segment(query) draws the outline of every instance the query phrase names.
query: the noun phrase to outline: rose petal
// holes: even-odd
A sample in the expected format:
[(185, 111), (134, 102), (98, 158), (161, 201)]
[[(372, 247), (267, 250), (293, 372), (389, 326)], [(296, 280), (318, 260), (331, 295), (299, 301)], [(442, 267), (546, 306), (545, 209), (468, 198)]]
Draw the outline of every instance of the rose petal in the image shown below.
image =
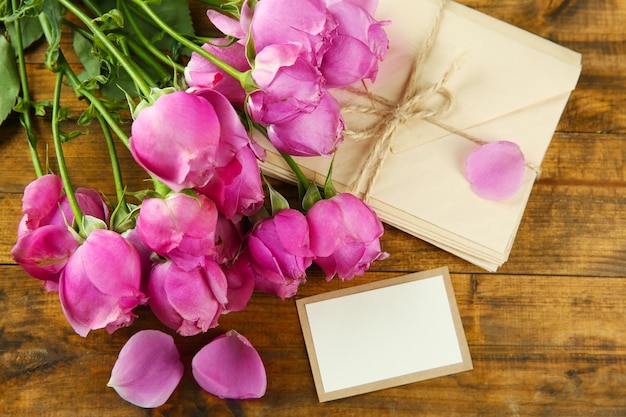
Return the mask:
[(208, 392), (221, 398), (237, 399), (258, 398), (262, 397), (265, 393), (267, 382), (265, 368), (258, 353), (246, 338), (232, 329), (224, 335), (218, 337), (203, 348), (195, 355), (192, 361), (192, 368), (193, 376), (201, 387)]
[(169, 335), (157, 330), (144, 330), (138, 332), (130, 338), (121, 350), (111, 373), (111, 377), (106, 386), (112, 387), (124, 400), (140, 407), (153, 408), (163, 405), (171, 395), (183, 376), (184, 366), (180, 359), (180, 355), (174, 343), (174, 339)]
[(466, 161), (466, 176), (476, 194), (486, 199), (495, 200), (502, 200), (512, 196), (521, 188), (525, 167), (525, 158), (518, 145), (508, 141), (500, 141), (483, 145), (470, 154)]

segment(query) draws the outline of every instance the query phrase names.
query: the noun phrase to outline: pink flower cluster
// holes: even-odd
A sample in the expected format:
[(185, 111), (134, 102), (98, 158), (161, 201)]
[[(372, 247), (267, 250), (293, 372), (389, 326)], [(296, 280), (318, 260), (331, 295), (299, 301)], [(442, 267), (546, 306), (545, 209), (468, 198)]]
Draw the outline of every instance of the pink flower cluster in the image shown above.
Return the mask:
[[(204, 45), (204, 49), (241, 71), (250, 70), (257, 87), (254, 91), (245, 91), (238, 82), (195, 52), (185, 72), (188, 85), (197, 88), (214, 88), (225, 94), (234, 104), (243, 105), (245, 96), (249, 93), (246, 108), (254, 121), (267, 127), (269, 139), (280, 152), (295, 156), (330, 155), (341, 141), (344, 124), (338, 103), (328, 92), (328, 88), (340, 88), (365, 79), (375, 80), (378, 69), (378, 62), (384, 59), (388, 48), (388, 39), (382, 27), (388, 23), (376, 21), (373, 17), (378, 1), (338, 0), (307, 0), (288, 2), (280, 0), (262, 0), (255, 3), (254, 8), (250, 9), (248, 1), (243, 2), (240, 20), (233, 19), (214, 11), (209, 11), (208, 16), (212, 23), (236, 42), (221, 41)], [(249, 55), (252, 44), (255, 56)]]
[[(74, 331), (85, 338), (91, 330), (106, 329), (109, 333), (133, 323), (137, 306), (146, 305), (163, 324), (182, 336), (193, 336), (216, 327), (222, 314), (244, 310), (255, 289), (286, 299), (295, 295), (313, 262), (319, 266), (330, 281), (335, 275), (346, 281), (364, 273), (374, 261), (388, 256), (380, 248), (383, 226), (371, 207), (351, 194), (340, 194), (318, 201), (307, 212), (286, 208), (264, 217), (265, 192), (258, 163), (265, 151), (252, 141), (235, 107), (266, 129), (269, 138), (279, 151), (291, 155), (330, 155), (339, 144), (344, 126), (337, 103), (327, 90), (376, 76), (378, 61), (383, 59), (388, 46), (383, 24), (372, 18), (376, 1), (328, 0), (305, 0), (289, 2), (260, 0), (252, 11), (244, 1), (239, 21), (210, 11), (209, 19), (237, 42), (203, 46), (237, 69), (250, 72), (256, 86), (250, 92), (201, 56), (194, 55), (185, 71), (189, 90), (164, 92), (136, 112), (128, 145), (133, 158), (156, 182), (155, 192), (142, 199), (126, 230), (117, 230), (104, 200), (95, 190), (78, 188), (74, 193), (83, 218), (91, 227), (77, 226), (60, 178), (50, 174), (39, 178), (26, 187), (17, 243), (12, 250), (13, 257), (30, 275), (43, 281), (47, 290), (58, 292), (63, 312)], [(156, 407), (167, 401), (183, 375), (183, 367), (172, 337), (161, 331), (138, 331), (121, 351), (108, 384), (127, 400), (142, 407)], [(260, 356), (245, 337), (232, 331), (215, 339), (197, 353), (192, 362), (193, 376), (204, 389), (220, 397), (247, 398), (263, 396), (267, 380)], [(245, 42), (255, 45), (254, 57), (247, 61)]]

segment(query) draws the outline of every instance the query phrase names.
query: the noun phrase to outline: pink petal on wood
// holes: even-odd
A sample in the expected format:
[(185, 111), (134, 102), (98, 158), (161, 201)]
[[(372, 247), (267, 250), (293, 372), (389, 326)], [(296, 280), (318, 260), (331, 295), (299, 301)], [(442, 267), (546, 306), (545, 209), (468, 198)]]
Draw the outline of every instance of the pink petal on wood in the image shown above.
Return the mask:
[(260, 398), (265, 394), (267, 380), (264, 365), (258, 353), (246, 338), (235, 331), (231, 330), (225, 334), (216, 338), (199, 351), (192, 360), (192, 368), (193, 376), (201, 387), (208, 392), (221, 398), (237, 399)]
[(126, 401), (143, 408), (154, 408), (163, 405), (169, 398), (181, 380), (184, 370), (184, 366), (180, 359), (180, 355), (171, 336), (158, 330), (144, 330), (138, 332), (130, 338), (121, 350), (111, 373), (111, 377), (107, 385), (113, 388)]

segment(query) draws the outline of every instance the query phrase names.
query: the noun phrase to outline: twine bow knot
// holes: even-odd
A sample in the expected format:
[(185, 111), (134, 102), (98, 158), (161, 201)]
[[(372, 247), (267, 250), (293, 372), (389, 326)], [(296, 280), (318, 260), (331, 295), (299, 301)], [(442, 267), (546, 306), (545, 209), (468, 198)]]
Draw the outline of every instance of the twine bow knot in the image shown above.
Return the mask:
[(371, 127), (358, 131), (345, 131), (345, 135), (356, 141), (379, 137), (372, 148), (359, 173), (352, 185), (352, 190), (357, 193), (363, 182), (367, 181), (363, 198), (367, 202), (382, 167), (386, 154), (390, 151), (393, 137), (398, 128), (409, 121), (417, 121), (421, 120), (432, 121), (446, 112), (452, 107), (453, 98), (450, 92), (444, 87), (456, 70), (460, 60), (455, 59), (438, 81), (425, 89), (420, 88), (419, 84), (422, 68), (432, 49), (447, 0), (441, 0), (434, 22), (421, 50), (414, 61), (405, 88), (404, 93), (399, 102), (393, 102), (385, 98), (370, 92), (349, 88), (349, 92), (363, 97), (367, 97), (373, 105), (368, 107), (354, 105), (343, 107), (344, 111), (375, 115), (379, 117), (379, 121)]

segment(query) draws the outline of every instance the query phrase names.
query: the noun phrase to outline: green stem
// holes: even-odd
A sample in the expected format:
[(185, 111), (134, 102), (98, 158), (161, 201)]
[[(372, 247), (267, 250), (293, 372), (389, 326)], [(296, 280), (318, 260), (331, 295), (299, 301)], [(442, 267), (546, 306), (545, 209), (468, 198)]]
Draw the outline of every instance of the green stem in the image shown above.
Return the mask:
[(98, 113), (107, 123), (111, 129), (126, 147), (130, 149), (129, 139), (128, 136), (111, 115), (100, 99), (88, 90), (81, 87), (80, 81), (67, 62), (62, 52), (59, 56), (59, 65), (63, 72), (67, 77), (70, 84), (77, 94), (77, 95), (82, 96), (91, 104), (95, 107)]
[[(81, 83), (76, 75), (67, 62), (63, 53), (59, 51), (58, 65), (67, 78), (70, 84), (78, 96), (79, 95), (85, 97), (96, 109), (127, 148), (129, 148), (129, 140), (126, 134), (112, 117), (102, 102), (93, 94), (89, 91), (81, 88)], [(51, 39), (51, 35), (47, 19), (43, 13), (40, 13), (39, 19), (44, 35), (48, 40)]]
[[(239, 81), (243, 86), (246, 81), (246, 74), (239, 71), (223, 61), (206, 51), (200, 46), (181, 35), (174, 30), (163, 21), (143, 0), (130, 0), (135, 4), (141, 8), (158, 26), (179, 43), (197, 53), (215, 65), (227, 74)], [(59, 0), (64, 2), (68, 0)]]
[(82, 3), (93, 13), (99, 16), (100, 16), (104, 13), (103, 12), (97, 4), (90, 0), (83, 0)]
[(117, 202), (121, 202), (125, 200), (125, 188), (123, 182), (119, 161), (113, 138), (111, 132), (107, 123), (101, 115), (97, 113), (97, 118), (100, 124), (106, 141), (110, 159), (116, 191)]
[[(161, 80), (168, 80), (172, 77), (168, 72), (163, 69), (163, 67), (153, 60), (150, 55), (146, 52), (145, 47), (140, 45), (136, 42), (129, 38), (125, 38), (124, 40), (127, 45), (132, 51), (141, 61), (143, 63), (149, 66), (157, 75)], [(80, 26), (70, 21), (63, 19), (63, 24), (69, 27), (74, 31), (92, 42), (94, 41), (94, 37), (92, 33)], [(152, 79), (144, 70), (142, 73), (148, 79)]]
[[(21, 116), (23, 125), (26, 131), (28, 139), (29, 151), (34, 169), (37, 177), (43, 176), (43, 171), (37, 150), (37, 139), (32, 128), (32, 117), (31, 112), (32, 106), (23, 46), (23, 42), (21, 28), (21, 22), (18, 17), (14, 22), (14, 27), (16, 35), (15, 39), (18, 59), (18, 64), (22, 94), (22, 98), (24, 105), (24, 110)], [(12, 0), (11, 5), (13, 11), (17, 10), (18, 4), (17, 0)]]
[(142, 44), (148, 51), (160, 61), (165, 64), (171, 66), (176, 71), (180, 73), (184, 73), (184, 67), (180, 64), (176, 63), (169, 57), (163, 53), (150, 42), (143, 34), (129, 8), (126, 2), (122, 0), (121, 4), (125, 17)]
[[(173, 76), (168, 72), (157, 62), (153, 59), (151, 55), (147, 52), (148, 48), (146, 45), (141, 44), (141, 45), (129, 38), (125, 40), (132, 51), (135, 54), (140, 58), (142, 62), (149, 66), (157, 75), (159, 82), (165, 82), (169, 81)], [(171, 61), (169, 63), (175, 70), (180, 72), (184, 71), (184, 67), (180, 64), (176, 64)]]
[(280, 152), (282, 157), (293, 171), (299, 183), (304, 190), (308, 189), (310, 185), (310, 181), (306, 177), (300, 167), (290, 155)]
[(52, 112), (52, 131), (54, 146), (58, 164), (59, 174), (62, 180), (64, 189), (74, 217), (74, 221), (77, 226), (80, 234), (82, 226), (82, 221), (83, 215), (75, 196), (70, 180), (61, 143), (61, 133), (60, 133), (58, 116), (60, 105), (61, 88), (63, 84), (63, 80), (64, 76), (62, 72), (58, 72), (55, 85)]
[(90, 18), (70, 0), (58, 0), (59, 4), (64, 7), (75, 16), (92, 32), (94, 36), (117, 61), (122, 65), (129, 75), (137, 85), (139, 89), (145, 98), (150, 98), (150, 87), (146, 81), (140, 76), (139, 72), (131, 62), (119, 50)]
[[(137, 73), (142, 80), (144, 80), (150, 89), (157, 88), (157, 83), (153, 81), (152, 77), (140, 66), (137, 66), (135, 62), (133, 62), (133, 66), (136, 66)], [(129, 46), (126, 38), (120, 38), (120, 46), (124, 55), (130, 58), (129, 49), (128, 51)], [(137, 91), (141, 91), (143, 87), (137, 83), (136, 79), (133, 79), (134, 84)]]

